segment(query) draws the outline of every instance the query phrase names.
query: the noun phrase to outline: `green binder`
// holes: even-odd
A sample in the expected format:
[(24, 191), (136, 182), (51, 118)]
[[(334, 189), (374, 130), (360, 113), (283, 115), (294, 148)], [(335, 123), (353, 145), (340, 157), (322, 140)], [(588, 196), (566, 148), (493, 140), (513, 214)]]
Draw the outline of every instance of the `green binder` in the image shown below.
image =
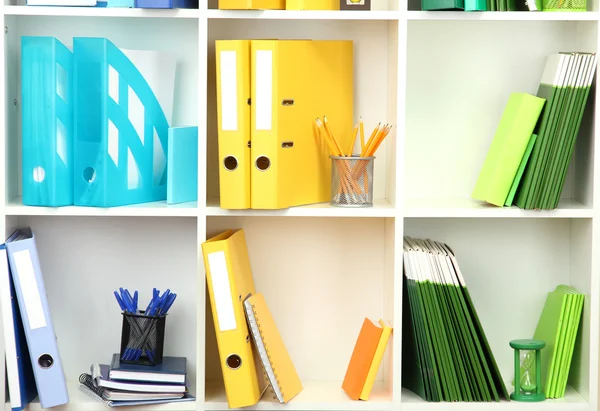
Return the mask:
[(473, 198), (499, 206), (504, 206), (512, 185), (545, 102), (545, 99), (525, 93), (512, 93), (506, 106), (481, 170), (472, 195)]

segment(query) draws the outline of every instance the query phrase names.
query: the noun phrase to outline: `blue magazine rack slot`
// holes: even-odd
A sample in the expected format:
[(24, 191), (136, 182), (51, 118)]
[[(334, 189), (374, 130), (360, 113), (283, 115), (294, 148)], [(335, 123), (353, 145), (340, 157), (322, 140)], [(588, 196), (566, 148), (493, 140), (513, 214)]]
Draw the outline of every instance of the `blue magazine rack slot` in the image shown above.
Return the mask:
[(55, 38), (23, 36), (21, 40), (22, 120), (22, 197), (24, 205), (37, 206), (64, 206), (73, 204), (73, 135), (72, 52)]
[[(156, 96), (147, 81), (125, 53), (105, 38), (74, 38), (73, 48), (74, 62), (75, 117), (74, 137), (75, 160), (74, 169), (74, 204), (82, 206), (108, 207), (165, 200), (167, 191), (167, 169), (166, 165), (169, 124)], [(129, 118), (133, 103), (143, 111), (143, 120)]]

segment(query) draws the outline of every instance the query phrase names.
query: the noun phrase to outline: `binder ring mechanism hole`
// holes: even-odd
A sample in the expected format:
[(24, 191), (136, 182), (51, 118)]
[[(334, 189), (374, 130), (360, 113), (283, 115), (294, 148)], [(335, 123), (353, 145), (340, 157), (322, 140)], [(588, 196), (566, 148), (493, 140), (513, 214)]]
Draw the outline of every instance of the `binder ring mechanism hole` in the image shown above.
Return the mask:
[(233, 156), (228, 156), (224, 158), (223, 162), (225, 169), (229, 171), (233, 171), (237, 169), (238, 165), (238, 160)]
[(38, 362), (39, 366), (43, 369), (47, 369), (51, 368), (54, 363), (54, 360), (52, 356), (48, 354), (43, 354), (38, 358)]
[(86, 167), (83, 171), (83, 178), (86, 182), (91, 183), (93, 183), (95, 179), (96, 175), (95, 169), (91, 167)]
[(270, 165), (270, 159), (265, 156), (261, 156), (256, 159), (255, 165), (256, 163), (256, 168), (261, 171), (265, 171), (269, 169)]
[(226, 362), (227, 365), (230, 369), (235, 370), (241, 367), (242, 362), (241, 357), (235, 354), (232, 354), (227, 357)]
[(44, 168), (38, 166), (33, 169), (33, 180), (38, 183), (40, 183), (44, 181), (45, 177), (45, 172)]

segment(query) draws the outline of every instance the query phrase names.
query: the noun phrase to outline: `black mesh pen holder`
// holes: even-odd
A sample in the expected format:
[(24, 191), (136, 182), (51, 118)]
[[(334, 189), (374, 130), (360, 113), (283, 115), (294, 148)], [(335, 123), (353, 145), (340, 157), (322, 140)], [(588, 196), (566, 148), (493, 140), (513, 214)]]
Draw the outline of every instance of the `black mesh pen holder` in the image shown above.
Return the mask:
[(145, 316), (142, 311), (141, 314), (122, 313), (123, 317), (121, 340), (120, 363), (154, 366), (162, 363), (166, 319), (166, 315), (157, 317), (153, 316)]

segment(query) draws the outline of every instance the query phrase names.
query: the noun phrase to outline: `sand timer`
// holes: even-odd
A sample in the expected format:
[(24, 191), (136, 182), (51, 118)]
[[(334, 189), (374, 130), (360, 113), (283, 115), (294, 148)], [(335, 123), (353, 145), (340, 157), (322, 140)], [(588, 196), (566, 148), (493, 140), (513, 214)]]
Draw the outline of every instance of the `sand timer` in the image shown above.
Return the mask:
[(514, 350), (514, 358), (515, 376), (514, 381), (515, 391), (509, 396), (513, 400), (518, 401), (533, 402), (544, 401), (546, 398), (542, 388), (541, 380), (542, 376), (541, 369), (541, 351), (546, 345), (545, 341), (529, 339), (510, 340), (510, 345)]

